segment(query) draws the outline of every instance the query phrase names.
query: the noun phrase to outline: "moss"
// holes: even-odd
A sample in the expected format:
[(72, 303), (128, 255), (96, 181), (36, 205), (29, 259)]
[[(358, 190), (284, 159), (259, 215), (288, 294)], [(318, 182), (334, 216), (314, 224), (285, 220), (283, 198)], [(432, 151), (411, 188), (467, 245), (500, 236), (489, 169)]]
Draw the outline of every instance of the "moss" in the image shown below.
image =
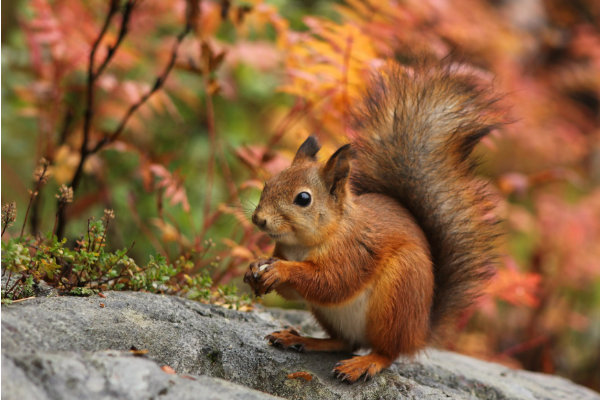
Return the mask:
[(208, 353), (207, 357), (210, 359), (213, 364), (217, 361), (220, 355), (220, 351), (218, 350), (212, 350), (212, 351)]
[(72, 289), (69, 293), (70, 295), (75, 296), (86, 297), (91, 296), (100, 292), (96, 289), (92, 289), (86, 288), (79, 287)]

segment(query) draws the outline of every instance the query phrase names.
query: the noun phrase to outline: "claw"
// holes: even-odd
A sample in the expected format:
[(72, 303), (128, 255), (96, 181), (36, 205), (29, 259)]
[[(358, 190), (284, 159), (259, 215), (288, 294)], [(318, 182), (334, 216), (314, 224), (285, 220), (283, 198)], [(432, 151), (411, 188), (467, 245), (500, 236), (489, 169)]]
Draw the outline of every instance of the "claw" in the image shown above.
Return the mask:
[(305, 345), (303, 344), (296, 344), (290, 347), (299, 352), (303, 352)]
[(275, 285), (279, 282), (279, 279), (278, 279), (270, 285), (264, 292), (265, 294), (270, 292), (272, 287)]
[(262, 272), (263, 271), (271, 265), (269, 264), (265, 264), (261, 266), (260, 265), (259, 270)]

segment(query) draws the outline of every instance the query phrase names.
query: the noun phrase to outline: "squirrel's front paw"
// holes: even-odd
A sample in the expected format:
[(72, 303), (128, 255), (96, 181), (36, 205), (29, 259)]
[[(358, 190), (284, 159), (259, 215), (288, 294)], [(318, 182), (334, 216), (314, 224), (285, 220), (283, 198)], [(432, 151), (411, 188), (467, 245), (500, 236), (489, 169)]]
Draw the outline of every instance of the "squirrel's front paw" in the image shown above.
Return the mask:
[(257, 259), (249, 265), (244, 277), (244, 282), (250, 285), (256, 296), (261, 296), (268, 293), (273, 290), (276, 285), (280, 282), (280, 277), (276, 265), (279, 260), (272, 257), (268, 259)]

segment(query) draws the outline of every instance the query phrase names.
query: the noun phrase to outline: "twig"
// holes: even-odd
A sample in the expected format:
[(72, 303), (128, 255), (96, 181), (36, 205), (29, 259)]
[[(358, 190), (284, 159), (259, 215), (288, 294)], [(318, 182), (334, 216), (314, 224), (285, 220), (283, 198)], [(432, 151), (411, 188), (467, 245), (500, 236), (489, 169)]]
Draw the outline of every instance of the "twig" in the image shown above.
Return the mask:
[[(93, 117), (94, 95), (94, 85), (100, 74), (112, 58), (122, 41), (123, 37), (128, 30), (127, 27), (135, 1), (129, 0), (126, 5), (121, 24), (120, 33), (116, 43), (110, 47), (106, 57), (102, 64), (98, 72), (94, 73), (94, 58), (100, 44), (107, 31), (113, 16), (118, 12), (119, 0), (111, 0), (110, 8), (103, 25), (100, 33), (93, 45), (89, 56), (86, 99), (86, 107), (84, 115), (83, 138), (80, 152), (81, 156), (80, 161), (70, 185), (74, 191), (78, 188), (80, 182), (83, 166), (87, 158), (91, 153), (88, 148), (88, 144)], [(62, 225), (59, 230), (62, 230)]]
[[(100, 32), (93, 44), (90, 52), (88, 66), (86, 100), (86, 107), (84, 115), (83, 138), (80, 151), (80, 160), (70, 185), (76, 192), (80, 182), (83, 170), (83, 166), (89, 155), (88, 144), (93, 116), (94, 85), (100, 74), (94, 73), (94, 58), (99, 46), (107, 31), (112, 18), (118, 11), (120, 0), (111, 0), (110, 7)], [(64, 208), (59, 205), (57, 206), (58, 224), (58, 236), (62, 236), (66, 222), (66, 216)], [(124, 16), (121, 25), (120, 34), (127, 32), (126, 24), (128, 24), (131, 11), (128, 6), (133, 2), (129, 0), (126, 6)], [(106, 58), (101, 65), (103, 69), (115, 52), (122, 40), (121, 34), (115, 45), (110, 47)]]
[(106, 220), (105, 231), (104, 229), (103, 235), (99, 244), (98, 249), (97, 251), (99, 252), (100, 250), (106, 235), (106, 231), (107, 231), (110, 220)]
[(59, 136), (59, 140), (58, 144), (60, 145), (64, 144), (69, 134), (70, 129), (72, 125), (74, 115), (72, 107), (68, 106), (67, 107), (67, 111), (66, 109), (63, 125), (63, 127)]
[(548, 341), (549, 337), (546, 335), (539, 335), (522, 343), (518, 344), (507, 349), (500, 354), (507, 356), (512, 356), (526, 351), (530, 349), (540, 345)]
[(126, 252), (122, 255), (109, 267), (107, 271), (110, 271), (123, 257), (129, 253), (129, 252), (134, 246), (136, 242), (134, 240), (132, 244), (129, 248), (128, 248)]
[[(114, 45), (108, 47), (108, 51), (106, 56), (104, 60), (97, 70), (94, 74), (94, 79), (97, 79), (102, 73), (113, 57), (124, 38), (128, 32), (128, 22), (130, 21), (131, 13), (138, 2), (138, 0), (128, 0), (124, 7), (123, 18), (117, 40)], [(90, 60), (90, 66), (93, 61), (94, 60)]]
[[(180, 44), (188, 33), (191, 31), (191, 26), (188, 20), (183, 31), (177, 36), (177, 40), (173, 46), (170, 59), (162, 74), (158, 76), (152, 88), (135, 103), (131, 105), (118, 127), (111, 133), (105, 135), (95, 146), (90, 149), (88, 147), (89, 131), (91, 123), (93, 100), (93, 84), (95, 80), (104, 69), (127, 33), (127, 25), (129, 21), (131, 13), (138, 0), (129, 0), (126, 6), (119, 36), (114, 46), (110, 48), (106, 59), (101, 65), (96, 74), (94, 74), (92, 66), (93, 58), (90, 58), (90, 66), (88, 72), (88, 100), (85, 118), (84, 129), (84, 138), (81, 149), (81, 158), (70, 185), (75, 191), (79, 185), (82, 177), (84, 163), (90, 155), (94, 154), (100, 150), (106, 145), (118, 139), (122, 133), (129, 119), (137, 109), (145, 103), (152, 95), (163, 87), (175, 63)], [(63, 210), (61, 210), (59, 221), (58, 233), (61, 234), (67, 221)], [(91, 52), (95, 52), (97, 46), (96, 43)], [(108, 21), (111, 16), (109, 11)], [(101, 31), (101, 36), (105, 33)]]
[[(109, 272), (114, 266), (118, 264), (118, 262), (124, 258), (134, 246), (136, 242), (134, 241), (124, 254), (119, 257), (105, 272)], [(114, 279), (119, 279), (124, 276), (122, 271), (122, 273), (118, 276), (113, 278), (112, 277), (108, 277), (104, 282), (100, 279), (105, 275), (103, 274), (97, 278), (97, 285), (100, 285)], [(82, 285), (80, 286), (83, 287), (94, 280), (90, 279), (90, 280), (78, 282), (78, 285)]]
[(12, 301), (12, 303), (16, 303), (21, 302), (27, 300), (36, 298), (36, 296), (33, 296), (25, 298)]
[(31, 214), (29, 221), (30, 231), (31, 235), (35, 235), (39, 231), (40, 217), (40, 209), (43, 202), (42, 199), (43, 186), (38, 191), (38, 195), (36, 196), (32, 205)]
[(59, 201), (59, 204), (58, 209), (55, 216), (55, 221), (52, 234), (52, 238), (54, 238), (56, 232), (57, 224), (59, 220), (60, 215), (60, 211), (63, 207), (65, 202)]
[[(105, 227), (101, 240), (99, 244), (97, 252), (100, 253), (101, 248), (103, 244), (106, 234), (109, 225), (110, 219), (107, 218)], [(101, 273), (101, 268), (98, 264), (100, 260), (100, 257), (98, 257), (98, 258), (94, 264), (94, 265), (90, 267), (92, 269), (97, 267), (98, 265), (99, 275), (100, 277)]]
[(308, 114), (317, 105), (330, 97), (336, 90), (335, 88), (327, 91), (317, 100), (309, 103), (303, 104), (299, 102), (295, 105), (281, 122), (277, 129), (275, 131), (268, 143), (268, 148), (274, 147), (281, 139), (288, 129), (292, 127), (296, 123), (304, 116)]
[(225, 154), (223, 147), (219, 142), (217, 145), (219, 152), (221, 168), (224, 176), (231, 196), (239, 200), (239, 194), (237, 188), (233, 179), (232, 174), (226, 159)]
[[(9, 272), (9, 275), (6, 284), (6, 288), (8, 288), (8, 284), (10, 283), (12, 276), (12, 268)], [(7, 298), (8, 295), (13, 288), (14, 288), (14, 285), (11, 289), (11, 290), (6, 290), (4, 293), (4, 298)]]
[[(8, 295), (8, 294), (13, 292), (17, 285), (21, 280), (22, 279), (26, 279), (24, 275), (22, 275), (21, 278), (17, 279), (10, 289), (7, 291), (5, 291), (5, 299)], [(9, 273), (9, 276), (6, 285), (7, 288), (9, 283), (12, 277), (12, 269)], [(30, 260), (30, 264), (34, 261), (32, 260), (31, 262)]]
[(113, 142), (120, 136), (132, 114), (151, 97), (154, 93), (162, 88), (175, 63), (179, 47), (185, 36), (189, 33), (191, 29), (190, 25), (186, 25), (185, 29), (177, 36), (177, 39), (173, 46), (170, 59), (162, 74), (156, 78), (154, 85), (150, 91), (140, 98), (140, 100), (131, 106), (119, 125), (113, 133), (107, 135), (90, 150), (90, 154), (95, 153), (107, 144)]
[[(20, 236), (19, 241), (21, 241), (23, 236), (26, 224), (28, 217), (29, 212), (31, 207), (31, 205), (35, 197), (35, 193), (36, 191), (34, 188), (34, 190), (30, 196), (30, 199), (26, 213)], [(36, 187), (37, 189), (37, 184)]]
[(89, 253), (91, 249), (91, 243), (92, 241), (90, 231), (90, 221), (94, 218), (92, 217), (90, 218), (88, 218), (87, 228), (88, 238), (88, 245), (86, 251)]
[(308, 107), (303, 104), (299, 98), (297, 98), (296, 103), (292, 108), (286, 115), (279, 124), (279, 125), (270, 139), (268, 145), (269, 148), (277, 144), (285, 132), (288, 126), (300, 113), (304, 109)]
[(214, 109), (212, 99), (212, 95), (210, 94), (208, 89), (209, 85), (209, 78), (207, 74), (204, 78), (204, 82), (206, 94), (207, 125), (208, 129), (210, 144), (212, 150), (210, 154), (207, 171), (207, 183), (205, 189), (205, 199), (203, 216), (204, 222), (202, 233), (200, 237), (202, 241), (209, 226), (209, 218), (214, 177), (214, 170), (216, 158), (216, 134), (214, 116)]
[(33, 190), (30, 195), (30, 199), (23, 224), (19, 240), (19, 242), (21, 241), (23, 236), (29, 213), (33, 200), (37, 196), (40, 186), (44, 181), (47, 170), (49, 165), (46, 161), (42, 159), (44, 162), (42, 165), (43, 169)]

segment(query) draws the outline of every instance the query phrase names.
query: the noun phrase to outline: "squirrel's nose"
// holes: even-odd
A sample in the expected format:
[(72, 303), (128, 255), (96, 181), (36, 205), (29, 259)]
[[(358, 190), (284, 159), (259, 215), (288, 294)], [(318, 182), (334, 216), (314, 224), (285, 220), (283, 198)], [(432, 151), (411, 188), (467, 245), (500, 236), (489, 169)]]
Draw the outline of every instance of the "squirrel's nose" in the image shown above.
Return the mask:
[(267, 219), (265, 218), (260, 217), (257, 213), (254, 213), (252, 216), (252, 222), (257, 226), (261, 228), (265, 228), (267, 224)]

